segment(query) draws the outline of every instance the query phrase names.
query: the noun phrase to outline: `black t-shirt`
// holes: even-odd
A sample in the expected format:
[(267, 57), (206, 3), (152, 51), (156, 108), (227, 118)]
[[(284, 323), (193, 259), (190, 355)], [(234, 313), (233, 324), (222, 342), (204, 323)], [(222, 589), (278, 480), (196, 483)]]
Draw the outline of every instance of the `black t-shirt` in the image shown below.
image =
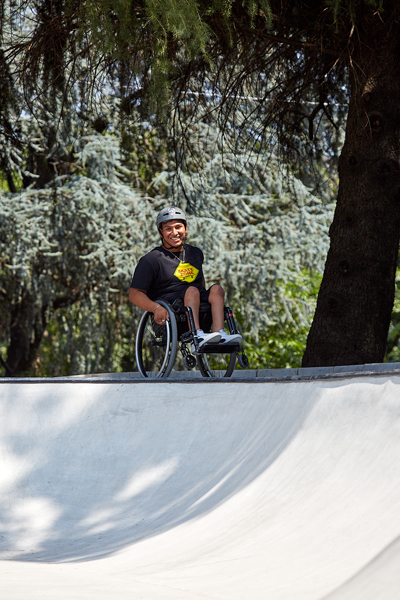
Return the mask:
[(197, 287), (200, 290), (204, 290), (202, 265), (204, 260), (203, 253), (199, 248), (186, 244), (184, 244), (183, 252), (175, 253), (168, 251), (161, 246), (155, 248), (150, 252), (141, 258), (135, 270), (131, 284), (131, 287), (145, 291), (150, 299), (182, 297), (189, 285)]

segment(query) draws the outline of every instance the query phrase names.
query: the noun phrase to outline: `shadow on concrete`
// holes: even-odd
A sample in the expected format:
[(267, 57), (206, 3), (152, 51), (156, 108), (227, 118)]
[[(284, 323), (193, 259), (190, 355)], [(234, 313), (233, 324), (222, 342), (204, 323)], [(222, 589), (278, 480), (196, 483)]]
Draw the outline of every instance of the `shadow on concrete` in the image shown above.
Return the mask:
[(242, 385), (231, 384), (212, 386), (189, 384), (142, 385), (116, 384), (11, 384), (1, 386), (1, 456), (4, 470), (0, 490), (0, 514), (1, 522), (0, 557), (4, 559), (48, 562), (81, 561), (104, 557), (146, 538), (151, 537), (210, 511), (244, 488), (270, 466), (296, 435), (314, 405), (315, 397), (306, 394), (298, 384)]

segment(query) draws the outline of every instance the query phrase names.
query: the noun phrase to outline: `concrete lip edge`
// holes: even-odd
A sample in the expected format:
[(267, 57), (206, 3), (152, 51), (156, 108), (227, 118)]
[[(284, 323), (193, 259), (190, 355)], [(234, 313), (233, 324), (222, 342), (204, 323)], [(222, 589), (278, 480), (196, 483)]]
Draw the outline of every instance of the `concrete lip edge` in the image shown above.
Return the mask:
[(239, 376), (226, 377), (204, 378), (197, 373), (183, 372), (171, 377), (158, 379), (154, 378), (142, 378), (138, 372), (79, 375), (60, 377), (54, 377), (0, 378), (0, 383), (109, 383), (120, 384), (127, 383), (131, 384), (140, 383), (174, 383), (200, 383), (204, 384), (217, 383), (250, 383), (303, 382), (319, 380), (342, 380), (351, 378), (400, 376), (400, 363), (380, 363), (348, 366), (289, 369), (264, 369), (248, 371), (238, 371)]

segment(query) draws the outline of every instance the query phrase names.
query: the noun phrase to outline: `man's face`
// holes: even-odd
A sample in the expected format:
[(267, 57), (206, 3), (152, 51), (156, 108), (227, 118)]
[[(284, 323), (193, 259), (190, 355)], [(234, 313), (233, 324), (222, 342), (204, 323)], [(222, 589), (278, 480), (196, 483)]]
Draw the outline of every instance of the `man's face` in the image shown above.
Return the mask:
[(174, 248), (179, 248), (183, 242), (186, 236), (187, 228), (182, 221), (178, 220), (171, 220), (161, 224), (162, 230), (162, 236), (168, 245)]

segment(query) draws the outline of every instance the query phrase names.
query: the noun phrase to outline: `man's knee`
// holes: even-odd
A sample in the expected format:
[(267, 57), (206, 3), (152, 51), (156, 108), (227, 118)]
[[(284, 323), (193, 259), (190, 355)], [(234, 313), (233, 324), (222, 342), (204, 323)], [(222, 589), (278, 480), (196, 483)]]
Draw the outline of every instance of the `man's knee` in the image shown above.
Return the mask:
[(184, 299), (185, 297), (185, 302), (188, 300), (195, 299), (199, 299), (200, 297), (200, 293), (197, 287), (193, 286), (189, 286), (186, 291), (185, 294)]
[(214, 297), (218, 296), (224, 298), (225, 294), (224, 290), (219, 284), (215, 284), (210, 288), (210, 292), (209, 297)]

